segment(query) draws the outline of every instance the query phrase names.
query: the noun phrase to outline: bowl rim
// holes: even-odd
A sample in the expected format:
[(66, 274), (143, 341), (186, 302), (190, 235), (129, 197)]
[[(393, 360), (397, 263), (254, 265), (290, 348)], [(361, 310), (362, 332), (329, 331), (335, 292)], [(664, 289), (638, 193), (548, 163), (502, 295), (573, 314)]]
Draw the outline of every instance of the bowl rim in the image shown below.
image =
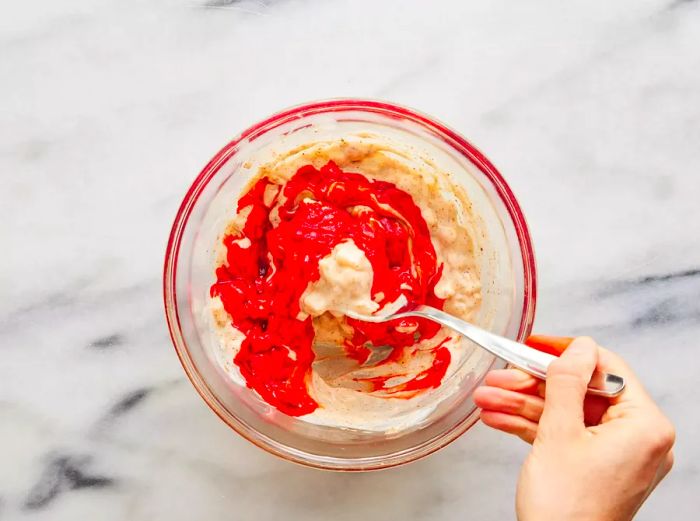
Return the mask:
[[(534, 320), (537, 292), (537, 275), (535, 256), (531, 238), (524, 214), (511, 189), (501, 174), (483, 153), (453, 129), (434, 118), (413, 109), (384, 100), (361, 98), (334, 98), (303, 103), (280, 111), (247, 128), (221, 148), (205, 166), (189, 187), (178, 209), (169, 235), (164, 262), (163, 277), (163, 295), (166, 319), (173, 346), (187, 377), (210, 409), (228, 426), (253, 444), (274, 455), (304, 466), (327, 470), (346, 471), (363, 471), (389, 468), (421, 459), (446, 446), (459, 437), (478, 421), (478, 408), (438, 438), (431, 439), (422, 444), (389, 456), (365, 458), (361, 460), (331, 457), (322, 457), (284, 445), (252, 428), (227, 412), (195, 368), (181, 333), (176, 291), (177, 264), (183, 231), (194, 207), (203, 190), (225, 162), (237, 152), (239, 143), (252, 141), (264, 134), (288, 122), (320, 113), (355, 111), (377, 113), (398, 119), (409, 119), (436, 133), (442, 140), (468, 159), (488, 178), (507, 210), (514, 227), (523, 263), (523, 306), (517, 338), (521, 342), (530, 334)], [(346, 466), (355, 461), (356, 466)]]

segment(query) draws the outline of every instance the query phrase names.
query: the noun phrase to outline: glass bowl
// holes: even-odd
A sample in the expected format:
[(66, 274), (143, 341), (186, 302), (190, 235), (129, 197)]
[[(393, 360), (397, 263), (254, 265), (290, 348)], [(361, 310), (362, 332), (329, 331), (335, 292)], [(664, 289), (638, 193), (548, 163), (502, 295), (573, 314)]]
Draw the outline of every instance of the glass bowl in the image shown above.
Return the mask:
[(206, 316), (209, 288), (214, 278), (213, 252), (218, 236), (229, 219), (236, 200), (251, 178), (251, 169), (242, 168), (254, 155), (283, 143), (288, 147), (305, 141), (367, 129), (396, 140), (417, 143), (467, 193), (487, 238), (479, 260), (484, 304), (476, 322), (499, 334), (522, 341), (530, 334), (536, 303), (536, 279), (534, 253), (524, 216), (512, 192), (501, 175), (484, 155), (457, 133), (434, 119), (410, 109), (385, 102), (359, 99), (339, 99), (307, 103), (278, 113), (248, 129), (224, 147), (205, 167), (188, 190), (175, 219), (167, 247), (164, 271), (164, 297), (167, 320), (172, 340), (185, 372), (196, 389), (212, 410), (235, 431), (256, 445), (287, 460), (322, 469), (357, 471), (385, 468), (410, 462), (434, 452), (460, 436), (478, 420), (478, 410), (470, 397), (488, 370), (506, 365), (486, 352), (471, 346), (469, 375), (460, 382), (458, 390), (445, 399), (418, 425), (394, 432), (375, 432), (313, 425), (300, 418), (287, 416), (265, 403), (252, 391), (233, 382), (213, 356), (215, 340)]

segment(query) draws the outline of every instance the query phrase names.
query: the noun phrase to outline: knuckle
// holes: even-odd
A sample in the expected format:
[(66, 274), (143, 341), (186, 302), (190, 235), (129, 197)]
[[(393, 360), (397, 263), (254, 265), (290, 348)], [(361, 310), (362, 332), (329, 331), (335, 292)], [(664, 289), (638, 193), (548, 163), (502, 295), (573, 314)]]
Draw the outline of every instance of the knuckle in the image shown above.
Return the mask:
[(512, 396), (512, 401), (514, 408), (515, 408), (519, 411), (523, 409), (525, 407), (526, 403), (526, 396), (521, 393), (514, 393)]
[(648, 431), (647, 446), (650, 452), (655, 455), (663, 455), (669, 452), (672, 448), (675, 442), (676, 435), (674, 426), (667, 419), (663, 418), (664, 419), (656, 421)]
[(672, 469), (675, 461), (675, 457), (673, 452), (671, 449), (667, 455), (665, 460), (664, 462), (663, 471), (662, 471), (664, 476), (669, 473)]
[(664, 452), (667, 452), (671, 450), (675, 443), (676, 436), (676, 432), (674, 427), (669, 420), (665, 420), (664, 424), (660, 438), (659, 443)]

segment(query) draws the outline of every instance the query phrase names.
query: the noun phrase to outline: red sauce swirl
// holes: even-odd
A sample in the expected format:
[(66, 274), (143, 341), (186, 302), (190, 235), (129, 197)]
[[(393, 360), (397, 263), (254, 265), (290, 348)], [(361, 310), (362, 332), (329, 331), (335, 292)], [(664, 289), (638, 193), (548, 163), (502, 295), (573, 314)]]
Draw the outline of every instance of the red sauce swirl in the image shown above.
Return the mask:
[[(314, 357), (314, 329), (311, 317), (299, 319), (301, 297), (309, 284), (319, 279), (319, 262), (338, 244), (349, 239), (364, 252), (373, 269), (372, 296), (381, 307), (404, 295), (409, 303), (426, 303), (441, 309), (443, 301), (435, 296), (434, 289), (441, 273), (427, 225), (411, 196), (392, 183), (369, 179), (360, 174), (345, 172), (331, 161), (318, 170), (310, 165), (301, 167), (281, 189), (265, 176), (238, 200), (238, 212), (249, 212), (241, 233), (225, 236), (226, 262), (216, 270), (216, 281), (211, 288), (211, 296), (219, 296), (233, 324), (246, 337), (234, 359), (248, 385), (267, 402), (286, 414), (297, 416), (313, 412), (319, 406), (307, 390)], [(438, 325), (421, 319), (374, 324), (346, 319), (355, 331), (344, 347), (349, 355), (363, 363), (369, 355), (368, 344), (390, 346), (394, 351), (385, 363), (402, 358), (405, 349), (418, 341), (434, 337), (440, 329)], [(441, 343), (434, 350), (433, 366), (389, 391), (418, 391), (439, 385), (449, 365), (450, 353)], [(389, 377), (370, 379), (373, 388), (380, 389)], [(274, 208), (279, 221), (275, 227), (270, 220)]]

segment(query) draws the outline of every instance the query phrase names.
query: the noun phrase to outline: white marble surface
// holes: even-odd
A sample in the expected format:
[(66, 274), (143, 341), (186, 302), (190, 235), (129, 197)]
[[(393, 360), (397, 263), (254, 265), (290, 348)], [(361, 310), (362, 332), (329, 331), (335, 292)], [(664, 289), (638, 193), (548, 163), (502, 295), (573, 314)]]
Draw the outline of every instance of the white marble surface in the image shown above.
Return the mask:
[(514, 487), (525, 444), (478, 426), (445, 450), (407, 467), (364, 475), (331, 474), (298, 467), (267, 455), (233, 434), (210, 412), (185, 378), (170, 344), (163, 318), (160, 285), (162, 258), (171, 220), (189, 183), (214, 152), (245, 126), (285, 106), (317, 98), (341, 96), (381, 97), (421, 109), (456, 127), (494, 160), (517, 193), (531, 224), (541, 273), (537, 331), (592, 334), (627, 357), (678, 427), (677, 465), (638, 516), (641, 520), (696, 519), (700, 478), (698, 355), (700, 323), (700, 4), (692, 1), (666, 0), (488, 2), (401, 0), (217, 0), (208, 8), (199, 0), (146, 0), (3, 2), (0, 15), (0, 350), (0, 520), (76, 520), (305, 519), (512, 520)]

